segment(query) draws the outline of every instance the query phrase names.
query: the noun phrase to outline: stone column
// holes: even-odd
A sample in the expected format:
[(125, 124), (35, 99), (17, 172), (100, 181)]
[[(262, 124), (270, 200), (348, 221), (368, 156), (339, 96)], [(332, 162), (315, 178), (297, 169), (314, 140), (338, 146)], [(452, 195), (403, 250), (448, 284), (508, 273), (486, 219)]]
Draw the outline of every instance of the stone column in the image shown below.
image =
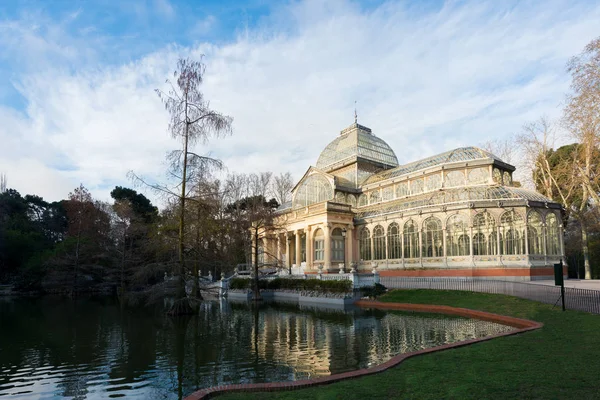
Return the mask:
[(474, 265), (474, 252), (473, 247), (474, 249), (473, 242), (473, 227), (471, 226), (469, 227), (470, 243), (470, 252), (471, 264)]
[(447, 229), (445, 226), (442, 231), (443, 238), (443, 248), (444, 266), (446, 267), (448, 266), (447, 261)]
[(345, 261), (346, 259), (346, 267), (349, 268), (349, 267), (354, 260), (354, 250), (353, 233), (354, 229), (352, 224), (348, 224), (346, 230), (345, 246), (346, 256)]
[(306, 238), (306, 261), (307, 269), (312, 269), (313, 267), (313, 257), (314, 259), (313, 250), (313, 244), (311, 232), (311, 227), (309, 226), (305, 228)]
[(499, 225), (496, 229), (497, 239), (497, 258), (500, 262), (502, 260), (501, 249), (500, 231), (501, 227)]
[(276, 248), (277, 246), (276, 255), (276, 261), (277, 266), (281, 266), (281, 258), (282, 260), (281, 253), (281, 235), (279, 234), (277, 234), (276, 239)]
[(405, 264), (404, 247), (404, 235), (403, 226), (401, 232), (399, 229), (399, 234), (401, 246), (401, 254), (402, 264), (403, 268), (405, 268)]
[(324, 234), (324, 267), (327, 272), (330, 272), (331, 266), (331, 234), (330, 236), (331, 229), (331, 225), (329, 224), (324, 224), (322, 228), (323, 228)]
[(375, 259), (374, 248), (374, 232), (373, 227), (371, 227), (369, 228), (370, 234), (370, 250), (371, 255), (370, 260), (364, 260), (367, 261), (371, 261)]
[(286, 232), (285, 234), (286, 248), (285, 267), (289, 268), (291, 267), (290, 252), (290, 236), (289, 232)]
[(418, 246), (417, 250), (419, 253), (419, 263), (422, 268), (423, 264), (422, 257), (423, 259), (422, 238), (423, 233), (421, 227), (419, 227), (418, 230)]
[(301, 260), (301, 241), (300, 230), (296, 230), (294, 231), (295, 237), (295, 261), (296, 267), (300, 268)]

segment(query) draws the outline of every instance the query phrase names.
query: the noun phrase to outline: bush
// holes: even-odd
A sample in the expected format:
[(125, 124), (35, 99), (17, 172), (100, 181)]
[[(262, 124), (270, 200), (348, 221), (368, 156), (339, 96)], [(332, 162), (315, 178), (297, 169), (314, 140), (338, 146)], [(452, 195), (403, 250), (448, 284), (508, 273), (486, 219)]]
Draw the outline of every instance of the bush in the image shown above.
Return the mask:
[(376, 283), (374, 286), (361, 288), (361, 291), (364, 297), (376, 298), (380, 296), (386, 292), (387, 288), (383, 285)]
[(251, 279), (236, 278), (232, 278), (229, 283), (229, 289), (234, 290), (240, 290), (249, 289), (251, 286)]
[[(271, 280), (259, 279), (259, 289), (264, 290), (285, 290), (308, 291), (312, 291), (334, 293), (346, 293), (352, 291), (352, 282), (348, 280), (340, 280), (326, 281), (315, 279), (301, 279), (278, 278)], [(253, 285), (252, 279), (232, 278), (229, 284), (229, 289), (235, 290), (252, 289)]]

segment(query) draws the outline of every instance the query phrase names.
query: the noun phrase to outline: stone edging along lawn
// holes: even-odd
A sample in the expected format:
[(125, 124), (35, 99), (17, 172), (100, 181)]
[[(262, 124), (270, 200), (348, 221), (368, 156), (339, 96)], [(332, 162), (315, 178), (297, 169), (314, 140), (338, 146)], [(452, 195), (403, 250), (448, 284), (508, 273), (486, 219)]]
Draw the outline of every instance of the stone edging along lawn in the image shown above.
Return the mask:
[(202, 400), (211, 398), (219, 394), (230, 392), (260, 392), (294, 390), (332, 383), (347, 379), (379, 373), (397, 365), (409, 358), (415, 356), (463, 346), (493, 339), (499, 337), (513, 335), (541, 328), (543, 323), (486, 312), (448, 306), (404, 303), (393, 303), (365, 300), (360, 300), (354, 303), (361, 307), (366, 308), (437, 313), (455, 315), (499, 323), (517, 328), (512, 331), (489, 336), (477, 339), (471, 339), (398, 355), (385, 362), (374, 367), (306, 380), (279, 382), (248, 384), (234, 384), (211, 387), (197, 391), (188, 396), (183, 400)]

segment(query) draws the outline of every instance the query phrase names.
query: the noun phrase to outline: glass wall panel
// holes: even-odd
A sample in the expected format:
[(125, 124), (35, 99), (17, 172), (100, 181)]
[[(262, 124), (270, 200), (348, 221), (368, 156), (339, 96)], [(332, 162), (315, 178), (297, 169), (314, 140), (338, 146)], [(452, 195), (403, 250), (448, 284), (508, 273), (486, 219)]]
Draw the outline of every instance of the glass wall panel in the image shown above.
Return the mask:
[(503, 175), (503, 184), (507, 186), (510, 186), (512, 183), (512, 178), (510, 173), (506, 171), (505, 171)]
[(544, 253), (543, 243), (542, 220), (540, 214), (536, 211), (531, 211), (528, 215), (527, 221), (528, 237), (528, 249), (530, 255), (543, 255)]
[(488, 181), (489, 173), (487, 168), (477, 168), (470, 170), (468, 174), (468, 178), (469, 184), (478, 184), (487, 183)]
[(476, 215), (473, 220), (473, 251), (474, 255), (497, 255), (497, 232), (494, 218), (488, 212), (484, 211)]
[(446, 178), (444, 184), (445, 187), (454, 187), (461, 186), (465, 185), (465, 177), (463, 172), (461, 171), (451, 171), (447, 173)]
[(382, 201), (388, 201), (393, 199), (394, 197), (393, 187), (391, 186), (389, 186), (382, 189)]
[(312, 174), (300, 185), (295, 194), (293, 203), (295, 207), (304, 207), (313, 204), (333, 199), (334, 194), (333, 189), (328, 179), (321, 175), (317, 174)]
[(400, 229), (397, 223), (393, 223), (389, 225), (388, 230), (387, 239), (388, 237), (388, 259), (398, 259), (402, 258), (401, 249), (400, 233)]
[(366, 261), (371, 260), (371, 239), (369, 230), (366, 227), (361, 230), (359, 237), (359, 248), (360, 258), (362, 261)]
[(419, 258), (419, 243), (418, 230), (416, 225), (411, 219), (405, 223), (403, 230), (404, 252), (404, 258)]
[(561, 252), (560, 247), (560, 233), (558, 223), (558, 219), (554, 213), (550, 213), (546, 216), (547, 248), (548, 255), (560, 255)]
[(523, 218), (517, 213), (513, 210), (502, 213), (500, 224), (500, 244), (501, 254), (506, 255), (518, 255), (525, 254), (525, 226)]
[(377, 188), (370, 193), (370, 204), (374, 204), (380, 202), (380, 192)]
[(314, 237), (314, 261), (324, 261), (324, 234), (323, 230), (319, 229), (318, 228), (315, 232)]
[(406, 182), (400, 182), (396, 187), (396, 196), (397, 198), (405, 196), (407, 196), (409, 193), (408, 183)]
[(418, 194), (423, 192), (424, 188), (424, 182), (423, 178), (419, 178), (414, 180), (410, 182), (410, 190), (411, 194)]
[(441, 184), (442, 178), (441, 180), (441, 175), (438, 173), (427, 177), (426, 185), (427, 191), (432, 191), (441, 188)]
[(340, 262), (344, 261), (344, 238), (342, 235), (342, 230), (339, 228), (337, 228), (332, 231), (331, 243), (332, 255), (332, 261)]
[(422, 253), (423, 257), (438, 257), (443, 256), (443, 234), (441, 221), (437, 218), (432, 216), (426, 219), (423, 224), (422, 249)]
[(338, 204), (339, 203), (345, 204), (346, 202), (346, 197), (344, 193), (342, 192), (337, 192), (335, 195), (335, 200)]
[(366, 195), (361, 193), (358, 199), (358, 207), (365, 206), (368, 204), (368, 199)]
[(374, 256), (374, 260), (382, 260), (386, 259), (386, 245), (385, 230), (379, 225), (374, 228), (373, 235)]
[(347, 203), (353, 207), (356, 207), (357, 203), (356, 197), (352, 194), (348, 194), (346, 200), (347, 198)]
[(447, 238), (446, 239), (446, 244), (447, 256), (466, 256), (470, 255), (470, 238), (468, 228), (468, 223), (466, 217), (462, 215), (457, 214), (450, 217), (447, 222), (446, 229)]

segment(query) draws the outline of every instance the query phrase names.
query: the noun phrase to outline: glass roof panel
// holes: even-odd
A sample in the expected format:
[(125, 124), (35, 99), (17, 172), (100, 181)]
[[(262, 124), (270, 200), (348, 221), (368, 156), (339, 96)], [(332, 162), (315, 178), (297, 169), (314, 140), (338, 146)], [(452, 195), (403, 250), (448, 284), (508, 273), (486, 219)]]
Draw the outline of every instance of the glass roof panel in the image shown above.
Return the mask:
[(455, 162), (476, 160), (481, 159), (490, 159), (502, 162), (498, 157), (484, 150), (474, 147), (464, 147), (449, 151), (407, 164), (399, 166), (391, 170), (384, 171), (369, 177), (364, 184), (369, 184), (411, 173), (419, 170), (431, 167)]

